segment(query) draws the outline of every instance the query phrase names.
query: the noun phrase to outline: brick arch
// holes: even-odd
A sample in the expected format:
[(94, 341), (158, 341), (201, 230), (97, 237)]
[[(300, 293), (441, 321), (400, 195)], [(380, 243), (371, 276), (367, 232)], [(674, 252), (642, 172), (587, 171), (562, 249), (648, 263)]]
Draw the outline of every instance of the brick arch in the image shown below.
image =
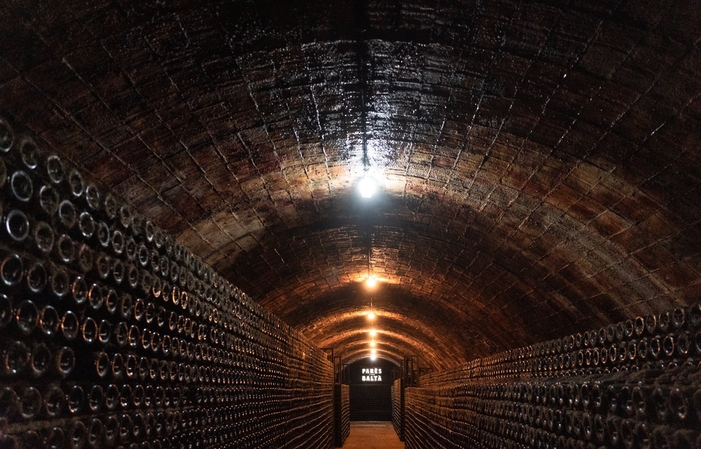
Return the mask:
[[(98, 2), (89, 7), (72, 0), (48, 7), (40, 2), (24, 0), (0, 4), (0, 25), (9, 38), (0, 40), (0, 113), (18, 129), (33, 134), (42, 148), (72, 161), (104, 191), (114, 191), (252, 297), (320, 344), (344, 334), (348, 348), (360, 340), (353, 315), (368, 305), (360, 284), (370, 271), (384, 281), (375, 299), (393, 319), (388, 331), (406, 334), (405, 347), (386, 348), (388, 358), (405, 351), (436, 353), (438, 367), (691, 302), (701, 293), (701, 113), (698, 47), (700, 19), (673, 2), (651, 9), (636, 1), (585, 5), (458, 0), (429, 6), (425, 1), (350, 1), (170, 2), (144, 1)], [(359, 203), (355, 188), (366, 169), (381, 180), (381, 194), (371, 203)], [(423, 322), (429, 338), (413, 328)]]
[[(451, 365), (444, 362), (449, 359), (437, 349), (424, 341), (418, 340), (412, 336), (397, 332), (390, 327), (377, 331), (376, 348), (377, 352), (391, 353), (393, 363), (400, 365), (405, 356), (421, 356), (423, 366), (438, 370)], [(368, 328), (344, 332), (321, 342), (322, 347), (333, 347), (336, 354), (340, 355), (346, 364), (346, 359), (352, 359), (364, 351), (368, 355), (371, 349), (369, 345)]]

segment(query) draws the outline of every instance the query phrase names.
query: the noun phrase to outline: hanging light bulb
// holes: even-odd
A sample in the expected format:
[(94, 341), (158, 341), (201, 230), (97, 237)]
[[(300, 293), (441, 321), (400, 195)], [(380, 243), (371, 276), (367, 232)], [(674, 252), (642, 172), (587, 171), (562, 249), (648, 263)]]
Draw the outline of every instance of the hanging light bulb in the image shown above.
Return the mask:
[(369, 334), (370, 334), (371, 337), (375, 337), (377, 334), (377, 332), (373, 329), (372, 329)]
[(377, 184), (375, 180), (370, 177), (366, 174), (361, 180), (358, 187), (360, 193), (363, 198), (371, 198), (375, 193), (377, 189)]
[(377, 284), (377, 279), (373, 276), (369, 276), (371, 277), (368, 277), (365, 283), (367, 288), (372, 289), (374, 289), (375, 288)]
[(376, 345), (376, 343), (373, 339), (370, 343), (371, 348), (372, 347), (375, 347)]
[(375, 315), (372, 311), (368, 313), (367, 316), (369, 320), (373, 320), (375, 319)]
[(376, 354), (371, 354), (370, 356), (370, 360), (373, 361), (375, 361), (377, 357), (376, 358)]

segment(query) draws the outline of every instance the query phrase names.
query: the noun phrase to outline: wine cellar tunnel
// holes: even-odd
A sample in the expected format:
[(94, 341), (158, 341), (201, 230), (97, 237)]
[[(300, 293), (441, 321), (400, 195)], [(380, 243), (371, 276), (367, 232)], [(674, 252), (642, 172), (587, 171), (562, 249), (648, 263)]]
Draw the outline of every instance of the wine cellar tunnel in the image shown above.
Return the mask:
[(349, 420), (348, 369), (371, 359), (391, 365), (391, 419), (406, 448), (678, 448), (701, 447), (701, 6), (698, 1), (318, 0), (298, 1), (246, 0), (10, 0), (0, 3), (0, 448), (327, 448), (343, 444)]

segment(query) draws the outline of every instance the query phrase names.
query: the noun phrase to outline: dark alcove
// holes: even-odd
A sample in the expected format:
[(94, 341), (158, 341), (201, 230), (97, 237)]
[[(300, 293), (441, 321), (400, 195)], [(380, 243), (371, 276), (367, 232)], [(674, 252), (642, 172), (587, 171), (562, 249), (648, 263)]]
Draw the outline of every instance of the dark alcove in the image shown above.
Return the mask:
[(389, 361), (378, 359), (373, 361), (369, 358), (364, 358), (350, 365), (350, 413), (351, 421), (391, 421), (391, 387), (398, 367)]

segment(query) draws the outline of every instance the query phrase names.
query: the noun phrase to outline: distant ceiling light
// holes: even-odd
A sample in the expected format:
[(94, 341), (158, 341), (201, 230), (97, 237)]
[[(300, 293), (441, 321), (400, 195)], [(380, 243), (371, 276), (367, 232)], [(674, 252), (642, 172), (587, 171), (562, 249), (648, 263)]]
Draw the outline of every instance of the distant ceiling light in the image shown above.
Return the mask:
[(377, 353), (376, 349), (372, 349), (371, 351), (371, 355), (373, 355), (373, 356), (377, 354)]
[(372, 347), (375, 347), (376, 345), (376, 343), (373, 339), (370, 343), (371, 348)]
[(371, 361), (375, 361), (377, 357), (376, 356), (375, 354), (371, 354), (370, 359)]
[(366, 287), (371, 289), (377, 286), (377, 279), (373, 276), (371, 276), (367, 278), (366, 283)]
[(368, 319), (373, 320), (375, 319), (375, 314), (373, 312), (369, 312), (367, 315)]
[(377, 334), (377, 333), (374, 329), (370, 331), (370, 335), (371, 337), (375, 337)]
[(377, 189), (377, 184), (375, 180), (370, 177), (366, 175), (361, 179), (359, 185), (359, 189), (360, 193), (363, 198), (371, 198), (375, 193)]

